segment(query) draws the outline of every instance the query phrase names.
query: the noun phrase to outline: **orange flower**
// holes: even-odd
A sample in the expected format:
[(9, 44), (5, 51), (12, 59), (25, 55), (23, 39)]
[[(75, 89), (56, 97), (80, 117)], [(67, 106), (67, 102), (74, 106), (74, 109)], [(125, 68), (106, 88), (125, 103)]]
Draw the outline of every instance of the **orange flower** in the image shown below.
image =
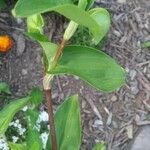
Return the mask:
[(0, 52), (7, 52), (12, 48), (13, 44), (13, 42), (11, 38), (7, 35), (0, 35)]

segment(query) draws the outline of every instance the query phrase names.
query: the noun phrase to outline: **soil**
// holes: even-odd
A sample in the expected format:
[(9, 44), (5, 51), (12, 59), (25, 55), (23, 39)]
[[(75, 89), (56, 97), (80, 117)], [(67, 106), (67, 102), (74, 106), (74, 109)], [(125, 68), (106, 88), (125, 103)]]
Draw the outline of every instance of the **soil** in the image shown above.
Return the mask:
[[(65, 97), (78, 93), (80, 96), (80, 100), (82, 115), (83, 139), (81, 150), (91, 150), (94, 144), (99, 141), (105, 141), (108, 150), (128, 150), (128, 146), (132, 140), (136, 135), (141, 126), (150, 124), (149, 117), (149, 108), (146, 101), (150, 100), (150, 52), (148, 48), (142, 49), (140, 44), (146, 41), (150, 41), (150, 4), (149, 0), (142, 0), (144, 1), (136, 0), (129, 1), (123, 0), (96, 0), (95, 6), (104, 7), (108, 9), (112, 16), (112, 26), (109, 32), (107, 42), (102, 50), (111, 56), (128, 71), (126, 84), (118, 91), (111, 93), (103, 93), (96, 90), (83, 81), (81, 81), (78, 77), (67, 75), (56, 76), (53, 82), (53, 94), (52, 96), (55, 110)], [(12, 97), (20, 97), (25, 95), (35, 86), (42, 88), (42, 76), (41, 51), (41, 47), (35, 42), (24, 36), (25, 26), (25, 20), (16, 19), (12, 17), (11, 12), (10, 14), (11, 7), (7, 10), (0, 13), (0, 34), (8, 34), (14, 39), (14, 48), (8, 53), (6, 55), (0, 56), (0, 81), (6, 81), (11, 87), (13, 95)], [(46, 26), (45, 31), (49, 38), (58, 43), (62, 37), (62, 34), (66, 26), (66, 20), (62, 17), (55, 14), (46, 14), (45, 16)]]

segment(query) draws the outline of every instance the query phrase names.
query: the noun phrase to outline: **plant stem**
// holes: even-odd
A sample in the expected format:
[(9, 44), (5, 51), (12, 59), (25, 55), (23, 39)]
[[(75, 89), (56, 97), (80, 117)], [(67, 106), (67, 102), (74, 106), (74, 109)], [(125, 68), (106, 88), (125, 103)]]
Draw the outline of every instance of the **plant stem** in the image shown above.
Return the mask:
[[(50, 133), (51, 136), (52, 150), (57, 150), (57, 144), (56, 133), (54, 121), (54, 117), (52, 105), (51, 92), (51, 88), (49, 87), (51, 78), (46, 78), (46, 83), (43, 79), (45, 95), (47, 104), (47, 105), (49, 117)], [(58, 49), (54, 59), (54, 66), (52, 67), (55, 67), (56, 66), (61, 55), (64, 47), (67, 41), (63, 39)]]
[(63, 39), (58, 49), (54, 59), (54, 68), (56, 66), (61, 55), (64, 47), (67, 41)]
[(57, 146), (56, 133), (54, 122), (54, 117), (52, 105), (51, 93), (51, 89), (47, 90), (45, 90), (45, 94), (47, 103), (49, 118), (50, 132), (51, 137), (52, 149), (53, 150), (57, 150)]

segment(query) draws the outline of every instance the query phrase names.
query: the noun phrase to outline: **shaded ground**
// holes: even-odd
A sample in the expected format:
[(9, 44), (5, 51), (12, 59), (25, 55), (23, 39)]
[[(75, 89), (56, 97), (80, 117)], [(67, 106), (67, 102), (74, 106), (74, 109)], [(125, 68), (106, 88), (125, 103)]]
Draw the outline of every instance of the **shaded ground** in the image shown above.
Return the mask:
[[(115, 93), (111, 93), (107, 94), (99, 92), (76, 77), (65, 75), (56, 77), (53, 83), (53, 95), (54, 109), (61, 103), (64, 98), (70, 96), (68, 95), (79, 93), (82, 112), (83, 137), (82, 150), (91, 150), (95, 142), (104, 140), (108, 146), (108, 150), (129, 150), (128, 146), (135, 134), (140, 129), (141, 125), (150, 124), (149, 117), (149, 110), (145, 108), (143, 101), (150, 100), (150, 51), (147, 49), (141, 49), (140, 44), (144, 41), (150, 41), (150, 5), (148, 0), (141, 1), (135, 0), (127, 2), (124, 0), (113, 1), (101, 0), (102, 1), (97, 0), (95, 5), (104, 7), (108, 9), (112, 15), (112, 25), (106, 45), (103, 49), (104, 51), (118, 61), (128, 72), (127, 79), (127, 84)], [(41, 59), (40, 55), (41, 49), (36, 43), (23, 36), (23, 32), (25, 28), (24, 21), (15, 19), (9, 14), (5, 12), (0, 13), (0, 34), (6, 33), (13, 37), (14, 41), (14, 47), (12, 51), (0, 59), (0, 80), (8, 82), (11, 86), (13, 91), (14, 97), (22, 96), (26, 94), (33, 86), (37, 86), (41, 87), (42, 74)], [(51, 14), (53, 15), (46, 15), (47, 26), (45, 30), (49, 37), (56, 41), (62, 37), (62, 33), (66, 25), (65, 20), (58, 16)]]

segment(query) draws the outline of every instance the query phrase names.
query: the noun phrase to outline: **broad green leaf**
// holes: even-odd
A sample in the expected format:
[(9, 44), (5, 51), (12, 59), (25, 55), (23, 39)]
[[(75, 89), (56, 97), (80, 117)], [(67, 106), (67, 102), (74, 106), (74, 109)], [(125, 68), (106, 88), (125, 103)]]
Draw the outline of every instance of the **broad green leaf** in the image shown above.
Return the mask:
[(53, 63), (54, 58), (58, 47), (56, 44), (49, 42), (47, 37), (46, 36), (39, 33), (27, 33), (28, 36), (33, 39), (37, 41), (38, 43), (39, 41), (39, 43), (43, 49), (44, 52), (43, 57), (43, 61), (46, 71), (50, 68)]
[(13, 101), (4, 107), (0, 112), (0, 135), (3, 135), (7, 129), (9, 125), (9, 124), (12, 120), (15, 114), (21, 109), (29, 102), (30, 98), (29, 96), (21, 99), (19, 99), (15, 101)]
[(4, 82), (0, 82), (0, 93), (2, 93), (2, 92), (7, 94), (11, 94), (11, 92), (9, 88), (8, 84), (7, 84)]
[(28, 32), (35, 33), (39, 33), (37, 32), (42, 33), (43, 33), (43, 29), (42, 29), (44, 25), (44, 21), (41, 15), (31, 15), (33, 16), (29, 16), (27, 19), (27, 26)]
[(97, 143), (92, 150), (106, 150), (106, 147), (104, 143), (102, 141), (101, 143)]
[(0, 0), (0, 10), (4, 9), (6, 6), (5, 0)]
[[(62, 104), (56, 112), (55, 117), (55, 124), (57, 136), (58, 148), (60, 150), (79, 150), (81, 142), (81, 125), (80, 110), (79, 106), (78, 95), (77, 97), (76, 95), (71, 97)], [(49, 139), (48, 138), (47, 146), (46, 150), (51, 150), (51, 145), (49, 141), (51, 140)]]
[(10, 149), (13, 150), (28, 150), (26, 144), (18, 144), (10, 142), (9, 143)]
[(59, 61), (57, 66), (48, 71), (50, 72), (48, 73), (55, 74), (72, 74), (78, 76), (82, 79), (86, 81), (93, 86), (98, 89), (104, 91), (113, 91), (123, 85), (125, 81), (125, 73), (124, 69), (117, 64), (114, 60), (103, 52), (90, 47), (74, 46), (68, 46), (64, 48), (63, 54)]
[(41, 105), (41, 103), (43, 99), (43, 95), (42, 91), (38, 88), (33, 88), (30, 95), (31, 96), (30, 101), (33, 105), (38, 106), (40, 103)]
[(110, 16), (107, 10), (103, 8), (93, 8), (95, 9), (91, 9), (89, 12), (92, 18), (97, 22), (99, 26), (99, 30), (100, 30), (95, 37), (94, 36), (93, 42), (96, 44), (101, 41), (104, 36), (105, 36), (108, 31), (110, 27)]
[[(91, 31), (94, 37), (95, 44), (96, 44), (102, 39), (102, 35), (107, 31), (105, 31), (106, 27), (110, 21), (109, 13), (104, 9), (97, 10), (99, 9), (92, 10), (94, 11), (87, 12), (77, 6), (67, 3), (54, 5), (55, 3), (51, 1), (47, 0), (43, 1), (31, 0), (19, 0), (15, 7), (13, 11), (13, 14), (18, 17), (26, 17), (30, 16), (34, 14), (38, 14), (50, 11), (55, 11), (61, 14), (77, 23), (86, 27)], [(98, 20), (98, 19), (102, 19), (103, 20)], [(102, 25), (99, 24), (102, 23)], [(103, 30), (104, 27), (104, 32)], [(107, 24), (105, 24), (106, 22)], [(23, 10), (25, 11), (22, 11)]]
[[(40, 14), (45, 12), (52, 11), (52, 9), (54, 9), (59, 6), (61, 6), (67, 4), (73, 4), (73, 1), (71, 0), (44, 0), (43, 1), (37, 0), (18, 0), (18, 1), (13, 11), (13, 14), (19, 17), (26, 17), (36, 14)], [(25, 11), (22, 11), (23, 10)]]
[(40, 137), (40, 133), (35, 129), (31, 127), (28, 128), (27, 136), (27, 140), (26, 138), (28, 150), (42, 150), (42, 141)]

